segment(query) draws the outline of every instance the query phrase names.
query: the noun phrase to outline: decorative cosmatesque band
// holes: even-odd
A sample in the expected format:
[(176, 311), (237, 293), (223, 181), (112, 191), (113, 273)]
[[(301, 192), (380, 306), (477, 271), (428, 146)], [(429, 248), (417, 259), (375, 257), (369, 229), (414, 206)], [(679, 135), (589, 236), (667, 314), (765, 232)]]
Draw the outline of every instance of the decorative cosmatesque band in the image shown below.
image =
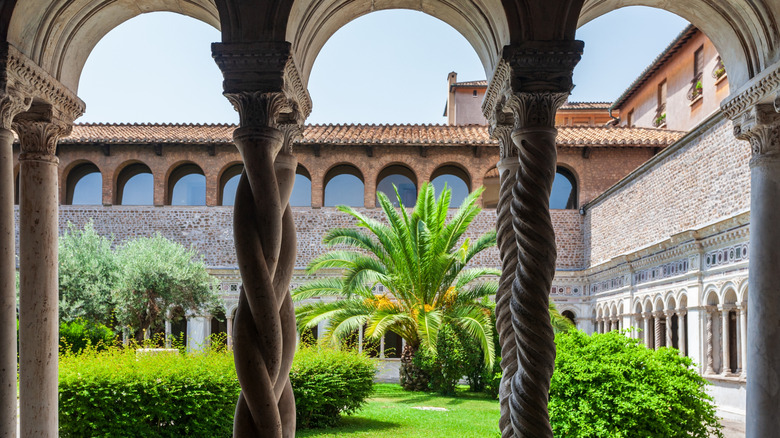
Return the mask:
[(763, 101), (770, 96), (775, 95), (775, 110), (780, 112), (780, 102), (777, 101), (780, 96), (780, 63), (778, 63), (760, 76), (755, 82), (742, 92), (735, 96), (729, 98), (721, 103), (721, 109), (729, 119), (734, 120), (740, 117), (752, 107)]
[(293, 102), (297, 114), (293, 117), (302, 123), (310, 113), (312, 108), (312, 102), (307, 90), (303, 85), (299, 72), (294, 62), (291, 52), (291, 45), (287, 42), (263, 42), (261, 43), (216, 43), (212, 45), (212, 53), (215, 61), (223, 73), (224, 77), (224, 91), (226, 95), (251, 92), (268, 93), (283, 92), (289, 100)]
[[(66, 122), (71, 123), (85, 112), (85, 103), (71, 91), (12, 45), (5, 43), (0, 46), (0, 69), (3, 75), (0, 81), (0, 95), (7, 96), (16, 93), (23, 93), (22, 102), (32, 98), (37, 98), (52, 106), (52, 110), (56, 118)], [(4, 109), (2, 116), (7, 115)]]

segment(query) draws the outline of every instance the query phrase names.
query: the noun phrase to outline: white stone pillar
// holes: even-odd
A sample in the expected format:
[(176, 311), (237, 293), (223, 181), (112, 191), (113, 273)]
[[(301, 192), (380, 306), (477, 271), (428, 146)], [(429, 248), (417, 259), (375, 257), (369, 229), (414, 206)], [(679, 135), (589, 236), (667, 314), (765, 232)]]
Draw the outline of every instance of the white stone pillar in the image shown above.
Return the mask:
[(730, 307), (721, 305), (717, 307), (721, 314), (721, 375), (725, 376), (731, 374), (730, 367), (731, 369), (730, 358), (730, 348), (729, 341), (730, 343), (729, 322), (729, 313)]
[(57, 139), (70, 132), (71, 125), (47, 121), (17, 120), (12, 125), (19, 135), (21, 143), (20, 166), (20, 205), (19, 209), (20, 251), (20, 333), (20, 426), (22, 436), (56, 436), (58, 428), (58, 196), (58, 159), (55, 155)]
[(363, 342), (364, 330), (363, 326), (361, 326), (358, 331), (358, 352), (362, 354), (363, 348)]
[(172, 325), (170, 319), (165, 318), (165, 348), (171, 348), (171, 347)]
[(652, 314), (649, 312), (643, 312), (644, 320), (644, 343), (647, 348), (652, 348), (653, 344), (652, 340), (654, 336), (654, 329), (652, 326)]
[(780, 270), (778, 266), (780, 253), (780, 172), (780, 115), (770, 103), (745, 107), (743, 102), (756, 102), (766, 98), (774, 98), (775, 106), (779, 103), (774, 91), (771, 96), (760, 95), (774, 89), (765, 83), (747, 88), (744, 94), (723, 103), (722, 107), (725, 114), (734, 121), (734, 133), (737, 138), (750, 141), (752, 153), (751, 167), (750, 242), (749, 254), (750, 264), (749, 275), (751, 316), (747, 322), (747, 385), (746, 410), (748, 414), (746, 424), (746, 438), (774, 437), (780, 433), (780, 417), (777, 413), (780, 399), (780, 326), (776, 323), (780, 312)]
[(740, 377), (745, 379), (747, 375), (746, 371), (747, 367), (747, 303), (743, 302), (738, 305), (740, 334)]
[(687, 356), (686, 345), (686, 339), (687, 325), (685, 321), (686, 310), (682, 310), (678, 312), (678, 343), (680, 355)]
[(0, 437), (17, 437), (17, 362), (18, 354), (17, 347), (16, 256), (15, 243), (14, 192), (13, 147), (14, 135), (11, 128), (13, 118), (19, 113), (28, 109), (32, 99), (22, 95), (14, 90), (10, 89), (0, 94), (0, 178)]
[(714, 346), (713, 323), (713, 312), (709, 306), (705, 309), (706, 315), (705, 338), (705, 346), (706, 350), (705, 355), (706, 365), (705, 374), (710, 375), (715, 374), (714, 367)]
[(210, 316), (196, 315), (187, 315), (187, 352), (202, 351), (207, 348), (207, 345), (210, 334)]
[(654, 319), (654, 349), (658, 350), (662, 345), (663, 338), (662, 334), (661, 323), (662, 312), (658, 311), (653, 313)]

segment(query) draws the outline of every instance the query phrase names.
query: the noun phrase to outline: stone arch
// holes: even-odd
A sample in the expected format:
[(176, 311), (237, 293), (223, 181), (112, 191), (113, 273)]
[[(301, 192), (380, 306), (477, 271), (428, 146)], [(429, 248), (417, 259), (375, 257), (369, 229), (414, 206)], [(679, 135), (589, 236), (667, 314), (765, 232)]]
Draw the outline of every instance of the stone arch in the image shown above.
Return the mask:
[(609, 315), (610, 317), (614, 317), (618, 315), (617, 311), (617, 307), (615, 303), (613, 301), (609, 307)]
[(748, 280), (747, 278), (740, 280), (738, 287), (738, 302), (742, 303), (746, 303), (748, 300)]
[(679, 291), (676, 297), (676, 298), (678, 309), (686, 309), (687, 307), (688, 295), (687, 290), (683, 289), (683, 290)]
[(229, 163), (223, 167), (219, 174), (218, 179), (219, 184), (217, 193), (218, 197), (217, 201), (217, 205), (232, 205), (235, 197), (235, 192), (237, 185), (237, 176), (239, 179), (244, 167), (242, 162), (235, 161)]
[(646, 296), (643, 300), (643, 311), (646, 312), (652, 312), (653, 310), (653, 304), (652, 299), (650, 296)]
[(664, 302), (663, 297), (659, 294), (658, 293), (653, 300), (653, 311), (663, 311), (664, 309)]
[(762, 70), (777, 61), (780, 56), (778, 49), (780, 37), (777, 32), (780, 6), (777, 2), (765, 1), (735, 0), (727, 2), (706, 3), (696, 0), (682, 0), (671, 2), (660, 0), (590, 0), (585, 2), (579, 18), (579, 26), (611, 11), (628, 6), (646, 6), (666, 10), (687, 20), (702, 31), (713, 43), (721, 56), (729, 75), (729, 81), (735, 91)]
[(132, 160), (122, 164), (116, 168), (113, 180), (115, 189), (114, 194), (114, 205), (124, 205), (128, 200), (124, 193), (128, 182), (135, 177), (142, 174), (147, 174), (152, 176), (152, 184), (148, 194), (149, 202), (144, 201), (142, 204), (134, 204), (137, 205), (154, 205), (153, 200), (154, 196), (153, 192), (154, 182), (153, 180), (154, 176), (150, 167), (141, 161), (136, 160)]
[(177, 0), (100, 0), (89, 2), (59, 2), (52, 4), (51, 0), (24, 0), (23, 5), (19, 1), (11, 14), (7, 29), (7, 41), (17, 48), (73, 92), (77, 92), (81, 72), (88, 57), (98, 42), (112, 30), (124, 22), (144, 13), (155, 12), (170, 12), (182, 14), (199, 20), (220, 29), (219, 15), (214, 3), (208, 0), (191, 0), (184, 2)]
[(664, 298), (665, 308), (665, 310), (674, 310), (676, 305), (676, 301), (674, 291), (669, 290), (666, 294)]
[(472, 190), (472, 181), (471, 174), (464, 168), (460, 165), (455, 163), (445, 163), (436, 168), (432, 173), (429, 179), (436, 189), (437, 194), (441, 192), (445, 183), (451, 191), (451, 207), (456, 207), (460, 205), (462, 201)]
[(556, 173), (550, 198), (550, 209), (576, 209), (579, 205), (579, 181), (576, 172), (568, 166), (559, 163), (556, 168)]
[(103, 176), (102, 173), (96, 164), (88, 160), (78, 160), (69, 164), (67, 168), (63, 170), (64, 180), (63, 189), (64, 189), (62, 201), (63, 205), (70, 205), (74, 204), (74, 198), (78, 198), (78, 194), (75, 187), (86, 178), (94, 174), (98, 175), (100, 180), (97, 191), (97, 195), (92, 197), (96, 199), (86, 199), (82, 200), (76, 199), (76, 204), (89, 205), (97, 205), (102, 204), (102, 199), (103, 187), (102, 180)]
[(414, 206), (417, 198), (418, 187), (418, 179), (416, 174), (413, 169), (406, 165), (401, 163), (392, 163), (385, 166), (378, 174), (376, 180), (377, 193), (382, 192), (388, 197), (393, 205), (397, 206), (397, 198), (394, 192), (391, 184), (395, 184), (402, 201), (405, 206), (409, 207)]
[[(364, 194), (365, 180), (361, 171), (351, 163), (340, 163), (330, 167), (325, 174), (323, 181), (323, 206), (333, 206), (346, 203), (345, 202), (339, 202), (339, 198), (357, 205), (350, 205), (360, 207), (364, 206)], [(360, 183), (359, 187), (348, 186), (347, 188), (355, 192), (353, 193), (334, 193), (335, 188), (331, 185), (332, 182), (341, 184), (342, 182), (334, 179), (336, 178), (343, 179), (345, 182), (354, 184), (356, 182)], [(341, 178), (343, 175), (355, 177), (354, 178)]]
[(722, 305), (732, 305), (736, 304), (739, 300), (737, 290), (734, 286), (733, 283), (729, 283), (727, 287), (723, 289), (721, 300)]
[(713, 285), (708, 285), (705, 289), (703, 293), (703, 298), (702, 302), (704, 305), (711, 306), (717, 305), (721, 302), (717, 288)]
[(572, 308), (566, 308), (560, 312), (562, 316), (568, 319), (575, 327), (577, 323), (577, 315), (576, 311)]
[[(315, 2), (304, 0), (295, 0), (292, 6), (285, 37), (276, 39), (291, 41), (296, 64), (300, 70), (304, 87), (308, 82), (312, 67), (319, 52), (330, 37), (346, 24), (362, 16), (378, 10), (397, 9), (408, 9), (423, 12), (447, 23), (463, 35), (474, 49), (481, 61), (487, 77), (491, 77), (500, 57), (503, 47), (510, 42), (510, 29), (501, 0), (485, 0), (478, 2), (471, 0), (434, 1), (400, 0), (377, 2), (361, 2), (346, 0), (326, 0)], [(571, 26), (571, 37), (573, 37), (576, 20), (576, 15)]]
[[(205, 173), (199, 165), (193, 162), (187, 161), (176, 163), (170, 167), (167, 173), (165, 181), (166, 196), (165, 201), (165, 205), (205, 205), (206, 193), (206, 188)], [(195, 190), (200, 191), (199, 188), (202, 184), (202, 196), (199, 194), (193, 194), (192, 199), (188, 196), (185, 197), (179, 192), (184, 186), (178, 185), (190, 183), (190, 179)]]

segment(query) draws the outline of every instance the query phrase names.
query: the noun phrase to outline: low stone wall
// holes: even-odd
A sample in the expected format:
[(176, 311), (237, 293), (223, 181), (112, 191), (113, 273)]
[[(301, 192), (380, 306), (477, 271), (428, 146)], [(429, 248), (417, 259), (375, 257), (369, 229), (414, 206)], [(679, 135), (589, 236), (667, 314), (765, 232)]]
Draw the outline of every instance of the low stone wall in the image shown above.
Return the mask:
[[(69, 222), (80, 228), (91, 220), (97, 232), (102, 235), (113, 235), (117, 244), (132, 238), (151, 235), (158, 232), (167, 238), (187, 246), (194, 245), (197, 251), (203, 255), (206, 263), (210, 268), (233, 268), (237, 266), (233, 236), (233, 207), (123, 206), (60, 206), (60, 233), (65, 231)], [(315, 257), (327, 251), (322, 239), (327, 230), (336, 227), (352, 227), (356, 223), (351, 217), (333, 208), (293, 208), (298, 236), (298, 254), (296, 268), (303, 269)], [(584, 264), (582, 232), (582, 218), (576, 210), (551, 210), (558, 241), (558, 269), (581, 269)], [(474, 221), (466, 236), (473, 239), (495, 228), (496, 210), (484, 210)], [(497, 248), (492, 248), (478, 255), (473, 261), (474, 266), (500, 267)], [(358, 209), (373, 219), (381, 219), (384, 213), (379, 209)], [(17, 249), (18, 245), (18, 230), (17, 226)]]
[(676, 144), (664, 151), (586, 206), (587, 213), (584, 222), (585, 257), (589, 266), (595, 266), (621, 254), (625, 254), (661, 241), (680, 232), (728, 218), (748, 210), (750, 203), (750, 171), (748, 163), (751, 155), (749, 142), (735, 140), (731, 122), (718, 113)]

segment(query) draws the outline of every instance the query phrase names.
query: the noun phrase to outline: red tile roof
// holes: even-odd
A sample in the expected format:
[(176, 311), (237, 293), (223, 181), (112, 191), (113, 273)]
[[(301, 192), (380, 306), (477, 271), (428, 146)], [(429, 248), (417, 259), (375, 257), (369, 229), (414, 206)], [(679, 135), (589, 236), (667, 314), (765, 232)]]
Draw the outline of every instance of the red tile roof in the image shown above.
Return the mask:
[(485, 80), (477, 80), (475, 81), (456, 82), (451, 86), (455, 87), (487, 87), (489, 81)]
[(608, 110), (612, 104), (612, 102), (567, 102), (562, 105), (561, 110)]
[[(297, 144), (342, 145), (456, 146), (472, 146), (476, 145), (497, 146), (497, 141), (489, 137), (487, 126), (480, 125), (454, 126), (442, 125), (306, 125), (303, 138)], [(92, 143), (125, 144), (169, 143), (182, 144), (232, 143), (232, 133), (236, 126), (227, 124), (75, 124), (71, 135), (61, 140), (61, 144)], [(685, 133), (662, 129), (644, 128), (575, 126), (558, 128), (558, 145), (566, 147), (603, 147), (648, 146), (652, 147), (667, 146), (679, 139)]]

